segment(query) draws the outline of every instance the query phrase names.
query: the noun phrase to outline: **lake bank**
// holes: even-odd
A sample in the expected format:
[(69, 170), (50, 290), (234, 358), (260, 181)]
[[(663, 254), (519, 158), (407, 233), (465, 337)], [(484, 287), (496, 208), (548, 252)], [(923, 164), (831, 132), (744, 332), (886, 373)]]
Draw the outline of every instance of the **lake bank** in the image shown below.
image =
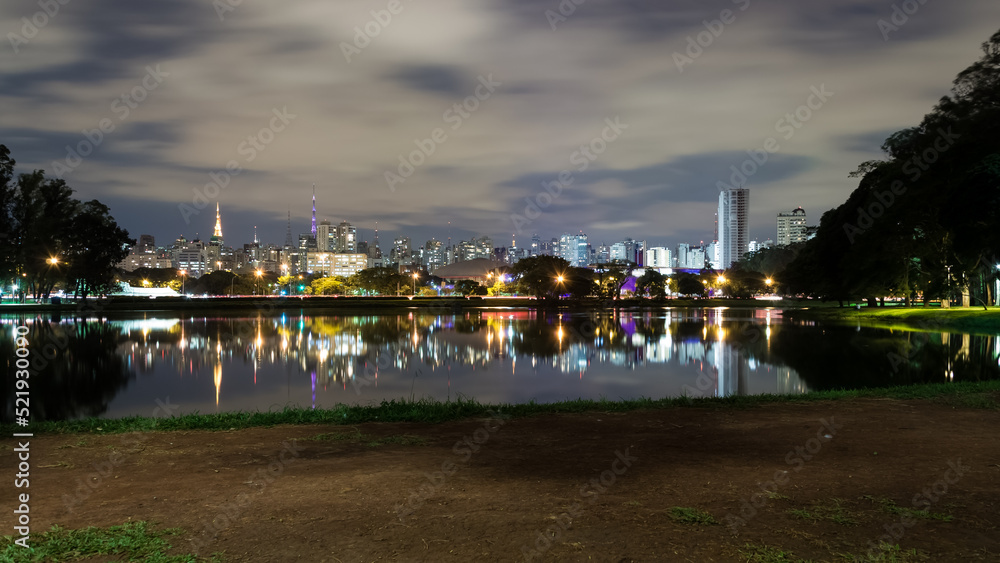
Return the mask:
[(860, 323), (865, 326), (885, 328), (900, 328), (933, 332), (955, 331), (996, 334), (1000, 329), (1000, 307), (989, 307), (986, 311), (981, 307), (963, 308), (959, 307), (945, 308), (903, 307), (894, 307), (855, 308), (825, 307), (808, 307), (785, 311), (783, 316), (795, 320), (807, 320), (833, 322)]

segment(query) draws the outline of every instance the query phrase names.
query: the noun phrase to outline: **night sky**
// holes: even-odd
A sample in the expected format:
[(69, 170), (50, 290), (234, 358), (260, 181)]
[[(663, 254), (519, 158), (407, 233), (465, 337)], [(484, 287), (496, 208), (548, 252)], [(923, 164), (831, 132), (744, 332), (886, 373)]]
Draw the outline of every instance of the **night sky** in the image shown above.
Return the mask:
[[(863, 161), (881, 157), (881, 141), (898, 129), (916, 125), (950, 87), (955, 75), (980, 57), (979, 45), (1000, 27), (1000, 3), (977, 0), (878, 1), (810, 0), (800, 2), (752, 0), (683, 1), (541, 0), (383, 0), (324, 2), (240, 0), (139, 2), (119, 0), (53, 2), (59, 11), (50, 17), (34, 0), (0, 3), (0, 27), (6, 38), (0, 57), (0, 142), (9, 147), (21, 173), (37, 167), (68, 180), (80, 199), (101, 199), (133, 237), (149, 232), (163, 245), (180, 235), (210, 237), (216, 199), (222, 207), (224, 236), (230, 245), (252, 241), (254, 224), (263, 242), (283, 243), (290, 209), (293, 234), (308, 231), (312, 184), (316, 184), (318, 219), (353, 222), (365, 240), (377, 220), (383, 248), (394, 235), (409, 235), (414, 241), (489, 235), (501, 246), (517, 231), (519, 245), (537, 231), (543, 238), (585, 231), (594, 245), (630, 236), (660, 246), (711, 239), (720, 181), (730, 184), (733, 166), (754, 170), (745, 180), (750, 190), (751, 239), (775, 238), (775, 213), (802, 205), (815, 225), (822, 212), (842, 203), (857, 184), (847, 175)], [(226, 186), (200, 199), (213, 176)], [(525, 214), (526, 198), (544, 205)], [(746, 164), (751, 149), (765, 163)], [(394, 183), (385, 173), (407, 174)], [(67, 146), (88, 156), (67, 155)]]

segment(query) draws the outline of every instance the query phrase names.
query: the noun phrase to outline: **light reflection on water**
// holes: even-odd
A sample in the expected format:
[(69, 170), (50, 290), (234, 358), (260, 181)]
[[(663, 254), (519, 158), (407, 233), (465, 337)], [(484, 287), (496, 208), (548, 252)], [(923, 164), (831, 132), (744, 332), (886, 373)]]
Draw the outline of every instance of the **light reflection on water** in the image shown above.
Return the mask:
[(562, 314), (522, 309), (491, 309), (436, 315), (415, 310), (396, 314), (362, 315), (293, 315), (233, 317), (156, 317), (128, 320), (37, 322), (35, 340), (75, 338), (45, 369), (67, 389), (41, 387), (44, 418), (74, 418), (90, 415), (113, 417), (150, 414), (160, 400), (179, 407), (172, 414), (279, 409), (286, 406), (330, 407), (336, 404), (369, 404), (392, 399), (453, 399), (464, 397), (490, 403), (679, 396), (720, 396), (768, 393), (800, 393), (812, 389), (900, 384), (941, 379), (996, 377), (1000, 344), (996, 337), (784, 323), (777, 309), (691, 309), (583, 314)]

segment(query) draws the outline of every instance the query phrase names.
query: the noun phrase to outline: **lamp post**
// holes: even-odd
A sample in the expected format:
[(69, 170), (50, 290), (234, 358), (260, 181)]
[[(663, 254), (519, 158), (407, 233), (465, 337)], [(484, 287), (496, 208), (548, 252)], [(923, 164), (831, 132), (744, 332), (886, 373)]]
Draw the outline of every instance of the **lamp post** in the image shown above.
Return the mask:
[(262, 275), (262, 271), (259, 269), (257, 270), (256, 270), (255, 291), (255, 295), (257, 295), (259, 291), (259, 282)]
[(555, 279), (555, 280), (560, 287), (562, 286), (565, 279), (563, 275), (559, 274)]
[(773, 293), (772, 288), (772, 286), (774, 282), (772, 278), (769, 277), (764, 280), (768, 290), (768, 294)]
[(231, 277), (231, 282), (230, 297), (234, 297), (234, 284), (235, 280), (238, 276), (234, 273), (232, 279)]
[(179, 271), (179, 273), (182, 278), (182, 295), (185, 294), (185, 284), (187, 272), (187, 271), (183, 269)]
[(413, 282), (412, 291), (412, 295), (415, 296), (415, 283), (420, 274), (417, 273), (415, 271), (412, 275)]

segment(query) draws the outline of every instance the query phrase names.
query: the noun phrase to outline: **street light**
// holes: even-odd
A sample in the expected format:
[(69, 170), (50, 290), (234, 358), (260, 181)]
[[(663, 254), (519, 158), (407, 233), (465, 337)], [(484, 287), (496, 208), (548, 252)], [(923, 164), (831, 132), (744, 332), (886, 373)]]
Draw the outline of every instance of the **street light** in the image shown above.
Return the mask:
[(257, 295), (259, 291), (259, 282), (262, 275), (262, 271), (259, 269), (255, 271), (256, 275), (255, 288), (255, 295)]
[(419, 275), (418, 273), (414, 272), (412, 275), (413, 280), (413, 284), (412, 295), (415, 296), (415, 283)]
[(54, 257), (50, 257), (45, 261), (49, 264), (53, 266), (57, 265), (59, 262), (58, 258)]
[(561, 274), (556, 276), (555, 281), (561, 286), (563, 283), (565, 279), (563, 275), (562, 276)]
[(183, 269), (179, 271), (179, 273), (182, 278), (182, 295), (185, 294), (185, 290), (184, 290), (187, 272), (187, 271)]

